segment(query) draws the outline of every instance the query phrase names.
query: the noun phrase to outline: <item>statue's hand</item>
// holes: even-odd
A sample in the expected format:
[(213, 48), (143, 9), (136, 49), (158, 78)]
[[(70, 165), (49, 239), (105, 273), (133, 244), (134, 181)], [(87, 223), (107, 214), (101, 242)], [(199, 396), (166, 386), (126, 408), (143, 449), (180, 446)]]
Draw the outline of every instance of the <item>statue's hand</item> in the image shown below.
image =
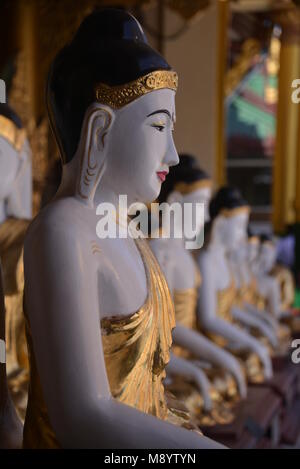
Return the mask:
[(235, 380), (238, 387), (238, 390), (241, 398), (244, 399), (247, 397), (247, 386), (245, 378), (242, 371), (241, 367), (238, 362), (234, 357), (230, 357), (227, 368), (228, 370), (233, 376)]
[(258, 343), (254, 343), (253, 350), (259, 357), (263, 365), (264, 369), (264, 375), (267, 380), (272, 378), (273, 377), (273, 373), (272, 364), (267, 348), (258, 342), (256, 341)]
[(207, 377), (204, 372), (200, 369), (195, 367), (195, 368), (192, 372), (194, 381), (198, 388), (202, 396), (204, 409), (206, 411), (210, 411), (212, 408), (212, 403), (210, 395), (210, 388), (211, 386), (209, 381)]

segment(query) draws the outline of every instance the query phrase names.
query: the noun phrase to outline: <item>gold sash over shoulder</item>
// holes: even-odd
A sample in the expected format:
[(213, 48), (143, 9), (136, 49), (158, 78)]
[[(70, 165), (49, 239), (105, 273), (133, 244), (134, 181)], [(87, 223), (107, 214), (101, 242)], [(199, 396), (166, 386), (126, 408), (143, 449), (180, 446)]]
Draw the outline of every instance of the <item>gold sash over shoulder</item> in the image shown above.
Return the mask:
[[(189, 417), (186, 411), (170, 400), (169, 406), (164, 391), (163, 380), (165, 376), (165, 367), (169, 360), (172, 337), (171, 333), (175, 325), (175, 318), (173, 305), (166, 281), (151, 250), (143, 240), (137, 240), (136, 243), (141, 254), (145, 268), (148, 284), (148, 296), (144, 305), (135, 313), (127, 317), (111, 317), (102, 319), (101, 324), (103, 347), (106, 367), (112, 396), (123, 403), (136, 408), (141, 411), (182, 426), (194, 429), (193, 425), (189, 423)], [(27, 321), (27, 336), (30, 359), (31, 376), (30, 380), (29, 401), (25, 422), (23, 447), (28, 448), (59, 448), (60, 446), (50, 423), (35, 360), (29, 322)]]
[(167, 417), (168, 410), (165, 399), (163, 381), (165, 377), (165, 367), (169, 361), (172, 338), (171, 332), (175, 325), (174, 309), (166, 281), (153, 254), (145, 241), (137, 240), (136, 243), (139, 249), (145, 265), (148, 282), (148, 297), (146, 303), (137, 313), (128, 317), (102, 319), (101, 324), (105, 361), (112, 395), (117, 399), (142, 411), (163, 419)]
[[(231, 277), (230, 285), (222, 290), (218, 290), (217, 297), (217, 316), (224, 320), (232, 323), (233, 321), (231, 309), (236, 302), (237, 296), (237, 291), (233, 277)], [(208, 332), (206, 335), (219, 346), (224, 347), (228, 345), (228, 341), (223, 337), (217, 334), (212, 333)]]

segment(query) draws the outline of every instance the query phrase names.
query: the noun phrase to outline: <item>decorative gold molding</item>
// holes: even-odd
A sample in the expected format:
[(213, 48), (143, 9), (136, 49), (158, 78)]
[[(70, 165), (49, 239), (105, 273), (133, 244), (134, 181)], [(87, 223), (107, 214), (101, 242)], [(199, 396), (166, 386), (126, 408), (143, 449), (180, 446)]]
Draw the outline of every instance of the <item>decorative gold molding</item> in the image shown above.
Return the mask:
[(291, 86), (292, 82), (295, 78), (300, 76), (300, 41), (283, 41), (281, 45), (277, 111), (276, 140), (273, 171), (273, 214), (272, 219), (275, 231), (280, 233), (284, 232), (287, 225), (294, 223), (296, 218), (297, 192), (297, 188), (299, 184), (297, 178), (297, 162), (300, 157), (298, 147), (298, 137), (300, 113), (300, 107), (292, 102), (291, 95), (292, 90)]
[(228, 71), (226, 75), (225, 86), (225, 95), (228, 96), (231, 94), (238, 85), (243, 77), (248, 71), (253, 62), (253, 60), (260, 51), (261, 47), (259, 41), (253, 38), (251, 38), (246, 40), (242, 47), (242, 51), (232, 68)]
[(10, 104), (20, 117), (26, 132), (30, 145), (32, 153), (33, 194), (33, 214), (36, 214), (40, 207), (41, 195), (45, 181), (46, 174), (48, 166), (48, 141), (49, 125), (46, 116), (37, 125), (32, 113), (32, 108), (30, 104), (30, 94), (28, 90), (28, 82), (29, 78), (27, 72), (27, 63), (28, 57), (25, 50), (19, 53), (16, 62), (16, 72), (13, 81), (9, 97)]
[(102, 104), (104, 104), (116, 109), (120, 108), (130, 103), (136, 99), (150, 92), (161, 89), (167, 88), (176, 91), (178, 86), (178, 77), (176, 73), (177, 72), (161, 70), (152, 72), (136, 80), (124, 85), (111, 87), (102, 83), (98, 84), (96, 88), (96, 99)]

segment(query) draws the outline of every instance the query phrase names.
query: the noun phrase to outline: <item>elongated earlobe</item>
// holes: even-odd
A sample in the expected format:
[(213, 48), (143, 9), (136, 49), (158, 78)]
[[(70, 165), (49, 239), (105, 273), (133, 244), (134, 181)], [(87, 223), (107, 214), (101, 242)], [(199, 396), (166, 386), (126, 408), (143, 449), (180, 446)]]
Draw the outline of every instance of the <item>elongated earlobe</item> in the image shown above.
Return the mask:
[(112, 111), (105, 107), (96, 107), (87, 113), (83, 131), (83, 135), (85, 139), (84, 150), (81, 157), (79, 178), (78, 180), (77, 195), (80, 199), (89, 205), (92, 205), (96, 189), (98, 185), (105, 168), (107, 135), (112, 125), (114, 119), (114, 115)]

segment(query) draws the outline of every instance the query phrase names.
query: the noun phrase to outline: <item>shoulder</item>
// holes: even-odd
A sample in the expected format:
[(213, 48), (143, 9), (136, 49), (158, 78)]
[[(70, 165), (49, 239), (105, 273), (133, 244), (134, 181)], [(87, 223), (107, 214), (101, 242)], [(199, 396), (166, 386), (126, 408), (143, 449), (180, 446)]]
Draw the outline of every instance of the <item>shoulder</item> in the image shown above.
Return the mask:
[(51, 203), (41, 210), (41, 211), (31, 223), (28, 229), (25, 240), (25, 252), (32, 248), (34, 249), (41, 246), (46, 243), (48, 245), (55, 244), (53, 245), (63, 244), (78, 239), (79, 231), (83, 237), (86, 232), (81, 228), (85, 225), (82, 222), (82, 215), (85, 208), (83, 205), (74, 198), (66, 198)]

